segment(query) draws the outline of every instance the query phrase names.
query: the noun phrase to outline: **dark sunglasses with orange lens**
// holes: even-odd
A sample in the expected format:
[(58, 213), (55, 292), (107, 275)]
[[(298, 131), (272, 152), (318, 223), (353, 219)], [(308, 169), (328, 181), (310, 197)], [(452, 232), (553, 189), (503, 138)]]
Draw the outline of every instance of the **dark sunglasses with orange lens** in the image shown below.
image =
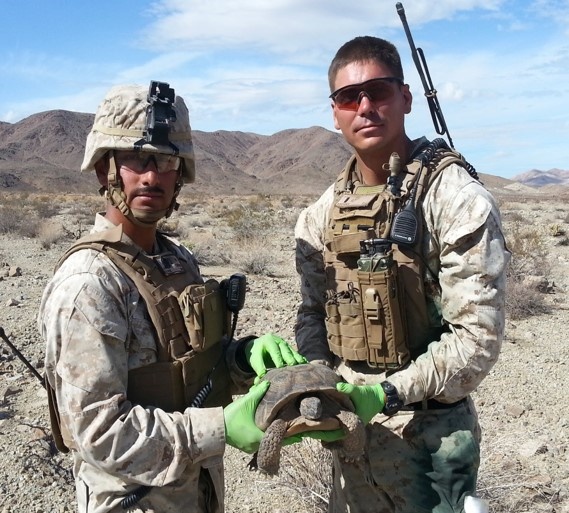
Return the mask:
[(403, 80), (397, 77), (383, 77), (381, 78), (376, 78), (357, 84), (352, 84), (341, 88), (333, 92), (329, 97), (339, 109), (346, 110), (357, 111), (362, 99), (365, 94), (371, 102), (380, 102), (388, 100), (394, 95), (395, 91), (394, 84), (403, 85)]

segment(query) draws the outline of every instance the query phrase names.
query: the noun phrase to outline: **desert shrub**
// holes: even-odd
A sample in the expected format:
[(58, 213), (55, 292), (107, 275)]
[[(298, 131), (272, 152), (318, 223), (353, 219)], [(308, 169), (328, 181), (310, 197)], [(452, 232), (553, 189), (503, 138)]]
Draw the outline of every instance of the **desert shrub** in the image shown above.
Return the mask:
[(506, 304), (506, 310), (509, 316), (513, 320), (517, 320), (544, 313), (550, 312), (550, 306), (545, 300), (544, 294), (533, 288), (528, 286), (522, 281), (509, 277), (507, 285)]
[(26, 212), (19, 204), (8, 203), (0, 206), (0, 233), (5, 234), (10, 234), (19, 235), (25, 237), (35, 238), (39, 232), (40, 220), (37, 215), (38, 214)]
[(522, 223), (526, 220), (525, 219), (521, 212), (517, 211), (510, 211), (504, 212), (503, 210), (503, 217), (505, 222), (516, 223)]
[(22, 223), (18, 226), (16, 231), (12, 233), (18, 234), (24, 237), (35, 238), (39, 235), (41, 223), (42, 221), (34, 214), (28, 214), (22, 219)]
[(9, 233), (14, 233), (18, 226), (22, 221), (23, 216), (21, 210), (16, 208), (13, 206), (8, 204), (0, 205), (0, 233), (6, 234)]
[(512, 260), (509, 269), (509, 274), (516, 279), (522, 279), (528, 275), (547, 276), (551, 271), (551, 266), (548, 258), (549, 252), (545, 235), (538, 227), (529, 226), (524, 226), (518, 223), (514, 223), (506, 233), (506, 238), (508, 246), (512, 254)]
[(200, 265), (207, 266), (219, 266), (227, 264), (231, 261), (231, 255), (223, 246), (217, 243), (212, 244), (210, 243), (199, 243), (193, 244), (187, 241), (182, 242), (194, 255)]
[(27, 199), (26, 204), (27, 209), (32, 211), (36, 213), (41, 219), (48, 219), (58, 214), (59, 210), (59, 206), (52, 196), (45, 195), (41, 195), (30, 198)]
[(565, 235), (566, 231), (564, 227), (559, 224), (555, 224), (549, 225), (549, 232), (552, 237), (560, 237)]
[(259, 245), (258, 247), (250, 246), (237, 252), (233, 259), (234, 262), (242, 272), (256, 275), (275, 276), (275, 257), (270, 248), (264, 245)]
[(272, 211), (254, 209), (248, 206), (240, 206), (233, 209), (228, 209), (225, 214), (225, 219), (228, 225), (232, 228), (234, 236), (237, 240), (249, 240), (262, 237), (268, 234), (273, 228), (272, 215)]
[(546, 301), (545, 295), (536, 289), (528, 286), (525, 280), (531, 276), (550, 277), (551, 267), (548, 256), (548, 251), (546, 238), (539, 228), (533, 227), (526, 227), (519, 223), (514, 223), (506, 234), (508, 246), (512, 253), (512, 257), (507, 274), (506, 310), (511, 319), (519, 319), (549, 311), (549, 306)]
[(89, 226), (92, 225), (95, 215), (99, 210), (104, 210), (101, 198), (97, 196), (83, 196), (75, 199), (75, 201), (67, 205), (66, 208), (68, 212), (78, 224)]
[(65, 237), (65, 233), (60, 225), (50, 221), (42, 221), (39, 227), (39, 232), (38, 236), (41, 244), (44, 249), (49, 249), (51, 246)]

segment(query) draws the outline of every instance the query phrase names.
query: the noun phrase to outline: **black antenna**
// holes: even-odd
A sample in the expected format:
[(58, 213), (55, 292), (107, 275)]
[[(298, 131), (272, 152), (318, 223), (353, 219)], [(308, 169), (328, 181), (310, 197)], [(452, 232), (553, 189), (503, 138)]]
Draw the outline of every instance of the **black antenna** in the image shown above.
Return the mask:
[(437, 97), (437, 92), (433, 85), (422, 48), (416, 48), (407, 22), (404, 8), (401, 2), (397, 2), (396, 5), (397, 12), (401, 20), (410, 46), (413, 60), (415, 64), (421, 80), (435, 129), (438, 135), (446, 135), (448, 139), (451, 148), (455, 149)]
[(3, 327), (0, 327), (0, 338), (11, 348), (13, 352), (26, 366), (31, 372), (39, 381), (45, 389), (45, 383), (43, 378), (35, 368), (29, 361), (17, 348), (8, 338), (5, 333)]

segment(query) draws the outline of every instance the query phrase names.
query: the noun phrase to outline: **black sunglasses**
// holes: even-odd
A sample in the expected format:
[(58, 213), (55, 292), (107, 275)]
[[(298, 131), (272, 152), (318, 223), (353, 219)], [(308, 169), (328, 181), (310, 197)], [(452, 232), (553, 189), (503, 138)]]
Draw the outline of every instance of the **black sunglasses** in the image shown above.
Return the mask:
[(403, 80), (397, 77), (384, 77), (380, 78), (376, 78), (357, 84), (352, 84), (338, 89), (332, 93), (329, 97), (339, 109), (346, 110), (357, 111), (362, 99), (364, 95), (368, 97), (371, 102), (381, 102), (390, 99), (394, 94), (395, 90), (393, 84), (403, 85)]

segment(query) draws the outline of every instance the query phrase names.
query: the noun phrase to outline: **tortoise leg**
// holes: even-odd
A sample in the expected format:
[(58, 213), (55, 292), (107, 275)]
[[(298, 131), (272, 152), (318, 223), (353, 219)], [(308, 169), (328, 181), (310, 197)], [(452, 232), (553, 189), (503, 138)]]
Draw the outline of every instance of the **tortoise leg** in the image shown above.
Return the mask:
[(347, 430), (347, 434), (345, 438), (340, 441), (341, 452), (343, 457), (346, 461), (353, 461), (357, 460), (363, 455), (365, 448), (366, 436), (365, 427), (360, 418), (355, 413), (345, 410), (343, 410), (338, 413), (337, 417), (341, 423)]
[(260, 443), (257, 455), (257, 463), (260, 470), (269, 475), (273, 476), (278, 473), (280, 462), (280, 453), (283, 441), (286, 433), (287, 423), (281, 419), (275, 419), (272, 423), (266, 430), (264, 435)]

